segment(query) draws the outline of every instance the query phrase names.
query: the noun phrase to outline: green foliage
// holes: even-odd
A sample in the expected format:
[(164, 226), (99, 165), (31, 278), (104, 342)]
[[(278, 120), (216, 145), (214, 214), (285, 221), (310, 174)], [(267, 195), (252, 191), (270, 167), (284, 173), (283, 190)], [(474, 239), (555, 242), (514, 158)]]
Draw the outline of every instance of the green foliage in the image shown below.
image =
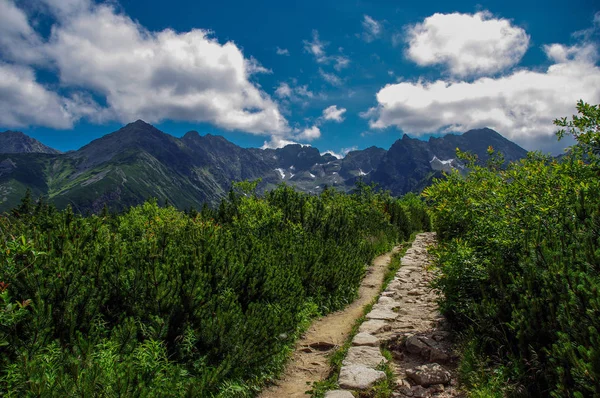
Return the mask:
[(0, 395), (15, 396), (254, 396), (264, 381), (281, 370), (297, 336), (315, 315), (340, 309), (356, 297), (358, 286), (372, 258), (428, 223), (424, 203), (414, 198), (396, 199), (367, 188), (349, 196), (329, 189), (318, 196), (303, 195), (283, 185), (260, 199), (255, 193), (256, 183), (237, 184), (216, 211), (204, 206), (201, 211), (181, 212), (168, 205), (161, 207), (153, 200), (119, 214), (102, 213), (84, 218), (68, 208), (60, 212), (40, 200), (36, 205), (28, 194), (18, 209), (0, 220)]
[(599, 173), (600, 113), (597, 107), (579, 102), (580, 116), (574, 116), (572, 121), (559, 119), (555, 123), (563, 128), (558, 135), (572, 134), (578, 144), (559, 161), (536, 153), (502, 170), (502, 158), (490, 148), (490, 161), (486, 167), (471, 166), (471, 173), (465, 177), (453, 173), (426, 190), (425, 195), (433, 206), (435, 228), (442, 240), (437, 250), (441, 274), (435, 283), (442, 293), (441, 308), (458, 329), (469, 330), (470, 347), (462, 362), (465, 369), (489, 368), (491, 361), (498, 372), (488, 372), (487, 384), (479, 377), (465, 376), (467, 384), (484, 395), (506, 383), (522, 385), (514, 390), (529, 396), (581, 397), (600, 395), (600, 184)]

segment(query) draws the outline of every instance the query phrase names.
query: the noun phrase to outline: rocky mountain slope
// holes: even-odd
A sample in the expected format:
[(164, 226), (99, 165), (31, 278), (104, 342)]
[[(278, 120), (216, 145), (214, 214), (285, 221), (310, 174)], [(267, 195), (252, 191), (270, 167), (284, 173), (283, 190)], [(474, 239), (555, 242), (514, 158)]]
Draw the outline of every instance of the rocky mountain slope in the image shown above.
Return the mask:
[(49, 147), (30, 137), (21, 132), (8, 130), (0, 134), (0, 153), (35, 153), (58, 154), (61, 152), (57, 150)]
[(60, 208), (69, 205), (79, 212), (98, 212), (106, 205), (115, 210), (121, 210), (152, 197), (168, 201), (180, 208), (198, 207), (205, 202), (216, 204), (230, 189), (232, 181), (262, 179), (258, 190), (267, 190), (282, 182), (292, 185), (305, 192), (319, 192), (328, 185), (344, 191), (351, 190), (359, 178), (368, 183), (373, 182), (397, 195), (421, 189), (435, 176), (455, 168), (462, 169), (463, 165), (454, 158), (456, 148), (476, 153), (482, 161), (486, 159), (489, 145), (505, 154), (507, 160), (515, 160), (525, 156), (526, 151), (490, 129), (473, 130), (461, 135), (450, 135), (423, 141), (406, 136), (395, 142), (389, 150), (373, 147), (348, 153), (342, 160), (328, 154), (322, 154), (314, 147), (295, 144), (278, 149), (242, 148), (219, 136), (190, 131), (180, 138), (173, 137), (142, 121), (138, 120), (77, 150), (62, 154), (21, 133), (10, 132), (0, 133), (0, 212), (16, 206), (28, 187), (35, 197), (45, 195)]

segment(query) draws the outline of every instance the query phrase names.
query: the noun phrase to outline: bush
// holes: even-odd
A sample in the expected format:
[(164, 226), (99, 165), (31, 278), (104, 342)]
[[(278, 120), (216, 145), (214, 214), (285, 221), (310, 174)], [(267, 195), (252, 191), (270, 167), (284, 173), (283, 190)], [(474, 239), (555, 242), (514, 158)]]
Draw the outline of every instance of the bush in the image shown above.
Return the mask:
[(580, 115), (569, 122), (564, 118), (555, 122), (568, 130), (559, 134), (571, 133), (579, 142), (561, 161), (534, 153), (527, 158), (504, 169), (497, 168), (501, 159), (490, 149), (492, 159), (488, 167), (471, 166), (472, 172), (464, 178), (456, 173), (426, 189), (425, 194), (433, 207), (435, 226), (442, 240), (437, 252), (441, 273), (435, 285), (442, 291), (441, 307), (458, 329), (470, 330), (482, 357), (491, 359), (507, 378), (519, 382), (530, 396), (580, 397), (600, 395), (600, 295), (600, 181), (599, 177), (600, 113), (597, 106), (590, 106), (580, 101), (578, 108)]
[(35, 205), (28, 195), (12, 215), (0, 217), (0, 282), (0, 396), (40, 395), (45, 396), (246, 396), (253, 395), (263, 380), (280, 370), (296, 336), (313, 316), (342, 308), (356, 297), (358, 286), (371, 259), (423, 224), (408, 221), (414, 211), (424, 212), (424, 204), (414, 199), (406, 203), (365, 187), (351, 196), (327, 190), (318, 196), (303, 195), (283, 185), (259, 199), (254, 193), (255, 183), (239, 183), (217, 210), (182, 211), (150, 201), (119, 215), (102, 214), (83, 217), (69, 209), (59, 212), (44, 203)]

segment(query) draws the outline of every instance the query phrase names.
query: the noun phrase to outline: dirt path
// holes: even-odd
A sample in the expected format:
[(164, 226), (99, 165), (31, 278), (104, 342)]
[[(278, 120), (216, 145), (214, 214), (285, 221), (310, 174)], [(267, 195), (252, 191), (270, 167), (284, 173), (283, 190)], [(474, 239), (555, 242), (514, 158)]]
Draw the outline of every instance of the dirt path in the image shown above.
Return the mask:
[(371, 302), (373, 298), (377, 297), (387, 268), (390, 262), (392, 254), (398, 251), (400, 247), (396, 247), (393, 251), (376, 258), (363, 280), (359, 289), (359, 298), (352, 303), (343, 310), (328, 315), (314, 322), (301, 339), (297, 342), (295, 351), (278, 383), (264, 390), (258, 397), (265, 398), (298, 397), (306, 397), (305, 393), (313, 382), (325, 379), (330, 370), (328, 355), (335, 347), (343, 345), (347, 338), (356, 319), (363, 315), (363, 307)]

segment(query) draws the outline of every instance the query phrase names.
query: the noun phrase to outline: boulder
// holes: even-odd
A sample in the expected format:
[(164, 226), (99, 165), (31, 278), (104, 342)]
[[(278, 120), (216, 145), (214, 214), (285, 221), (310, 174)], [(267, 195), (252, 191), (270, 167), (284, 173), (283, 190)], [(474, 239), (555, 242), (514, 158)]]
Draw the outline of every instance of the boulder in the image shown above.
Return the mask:
[(331, 390), (333, 391), (329, 391), (325, 394), (325, 398), (354, 398), (353, 394), (349, 391), (345, 390)]
[(426, 387), (437, 384), (446, 384), (450, 382), (451, 378), (451, 374), (440, 365), (436, 363), (429, 364), (423, 365), (410, 369), (406, 370), (406, 376), (419, 385)]
[(414, 354), (421, 354), (422, 351), (427, 349), (430, 347), (420, 339), (419, 336), (413, 335), (407, 338), (405, 343), (405, 347), (408, 352)]

